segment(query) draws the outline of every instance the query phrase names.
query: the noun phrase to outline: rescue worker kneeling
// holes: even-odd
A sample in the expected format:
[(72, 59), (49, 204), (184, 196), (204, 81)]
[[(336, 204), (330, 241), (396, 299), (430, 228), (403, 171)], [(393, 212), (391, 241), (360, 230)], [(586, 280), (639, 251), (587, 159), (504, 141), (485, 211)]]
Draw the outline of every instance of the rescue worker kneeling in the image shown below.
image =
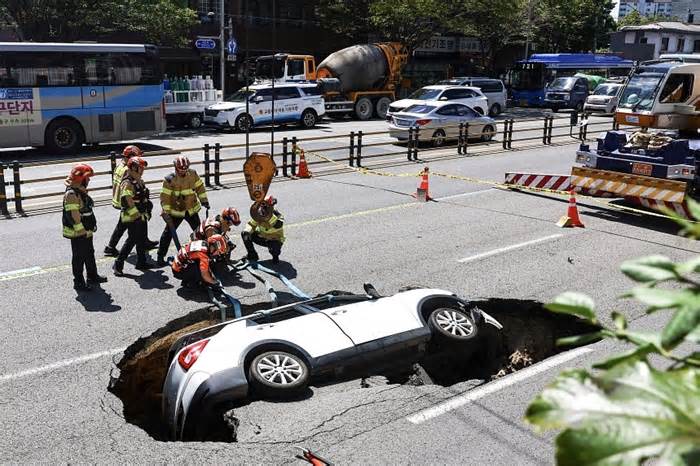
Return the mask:
[(214, 235), (223, 235), (226, 241), (228, 249), (225, 255), (216, 257), (218, 262), (228, 263), (232, 252), (235, 247), (228, 234), (233, 226), (238, 226), (241, 222), (239, 213), (235, 208), (227, 207), (218, 215), (204, 219), (196, 230), (191, 235), (192, 240), (206, 240)]
[(218, 257), (225, 255), (228, 249), (226, 240), (223, 235), (216, 234), (211, 236), (206, 240), (194, 240), (188, 243), (179, 250), (172, 264), (173, 277), (182, 280), (182, 287), (192, 287), (201, 286), (210, 287), (217, 290), (221, 288), (220, 284), (213, 274), (211, 268), (213, 260)]
[[(272, 215), (268, 221), (260, 222), (251, 219), (242, 233), (242, 239), (247, 252), (247, 256), (248, 260), (254, 262), (260, 260), (253, 244), (257, 244), (268, 248), (271, 255), (273, 264), (278, 264), (282, 246), (285, 240), (283, 225), (284, 219), (280, 212), (274, 209)], [(264, 201), (270, 206), (276, 206), (277, 200), (271, 196)]]

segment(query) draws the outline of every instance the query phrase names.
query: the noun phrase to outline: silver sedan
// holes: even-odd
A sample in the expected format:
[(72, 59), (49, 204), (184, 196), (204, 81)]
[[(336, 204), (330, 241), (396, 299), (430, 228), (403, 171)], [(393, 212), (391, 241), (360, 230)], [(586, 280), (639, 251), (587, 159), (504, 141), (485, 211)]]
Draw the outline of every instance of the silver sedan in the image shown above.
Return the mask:
[(431, 142), (433, 146), (438, 147), (443, 145), (449, 140), (456, 140), (459, 136), (459, 127), (461, 123), (468, 124), (468, 138), (480, 138), (483, 141), (490, 141), (496, 133), (496, 123), (494, 119), (480, 114), (466, 105), (449, 102), (425, 102), (427, 103), (412, 106), (399, 113), (393, 114), (389, 123), (390, 136), (404, 142), (409, 140), (409, 128), (418, 128), (418, 142)]

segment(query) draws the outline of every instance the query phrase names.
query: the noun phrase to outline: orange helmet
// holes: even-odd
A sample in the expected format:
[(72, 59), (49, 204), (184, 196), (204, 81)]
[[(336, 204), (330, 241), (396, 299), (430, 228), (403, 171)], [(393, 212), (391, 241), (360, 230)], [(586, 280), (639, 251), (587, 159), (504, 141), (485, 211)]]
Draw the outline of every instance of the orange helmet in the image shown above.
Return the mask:
[(122, 153), (123, 157), (128, 159), (132, 157), (141, 157), (143, 156), (143, 152), (138, 146), (134, 145), (129, 145), (124, 148)]
[(147, 167), (148, 164), (146, 160), (138, 156), (132, 156), (127, 162), (127, 167), (128, 169), (132, 169), (138, 166), (139, 167), (143, 168)]
[(271, 206), (273, 206), (277, 204), (277, 200), (276, 198), (272, 196), (268, 196), (268, 198), (264, 201)]
[(84, 164), (77, 164), (71, 171), (69, 178), (72, 183), (83, 183), (87, 179), (94, 175), (94, 171), (90, 165)]
[(177, 171), (183, 171), (188, 169), (190, 165), (190, 161), (187, 157), (180, 155), (182, 156), (177, 156), (174, 161), (174, 166)]
[(240, 225), (241, 221), (239, 213), (236, 209), (231, 207), (227, 207), (222, 210), (221, 214), (221, 218), (230, 224), (237, 226)]
[(223, 235), (215, 234), (208, 238), (207, 242), (211, 252), (213, 256), (223, 255), (227, 253), (228, 247), (227, 242)]

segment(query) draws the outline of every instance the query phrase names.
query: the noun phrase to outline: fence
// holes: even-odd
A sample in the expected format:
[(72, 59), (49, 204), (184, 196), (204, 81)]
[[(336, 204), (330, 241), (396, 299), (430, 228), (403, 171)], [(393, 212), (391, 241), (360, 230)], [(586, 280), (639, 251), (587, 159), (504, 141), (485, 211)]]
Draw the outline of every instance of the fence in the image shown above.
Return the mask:
[[(297, 174), (299, 149), (323, 142), (334, 141), (335, 145), (325, 145), (313, 148), (312, 153), (340, 153), (340, 157), (324, 157), (307, 161), (310, 167), (331, 164), (361, 167), (390, 156), (405, 155), (406, 162), (419, 162), (419, 154), (429, 155), (435, 153), (454, 156), (450, 151), (456, 149), (456, 156), (471, 156), (494, 152), (488, 148), (496, 146), (496, 151), (513, 150), (515, 143), (533, 143), (537, 146), (553, 144), (553, 140), (562, 138), (586, 141), (589, 129), (597, 128), (601, 130), (610, 128), (611, 121), (589, 122), (587, 116), (572, 113), (570, 117), (549, 116), (529, 119), (509, 119), (492, 124), (477, 134), (471, 130), (476, 128), (468, 123), (441, 127), (441, 133), (434, 128), (427, 130), (418, 126), (375, 132), (352, 131), (348, 134), (312, 137), (287, 137), (274, 141), (224, 145), (217, 143), (194, 148), (146, 152), (143, 157), (154, 158), (171, 155), (202, 154), (201, 160), (193, 160), (191, 164), (199, 171), (207, 188), (225, 186), (221, 178), (244, 174), (242, 166), (247, 154), (262, 146), (261, 151), (272, 153), (277, 166), (276, 177), (294, 178)], [(23, 163), (16, 161), (9, 163), (0, 163), (0, 215), (11, 217), (10, 205), (17, 215), (26, 215), (24, 201), (55, 198), (54, 202), (40, 205), (38, 209), (59, 206), (65, 190), (44, 192), (36, 194), (22, 194), (22, 187), (41, 183), (62, 182), (68, 174), (50, 177), (24, 178), (27, 169), (72, 163), (76, 160), (55, 160), (57, 161)], [(96, 171), (95, 176), (106, 178), (106, 184), (90, 187), (91, 193), (112, 192), (111, 177), (119, 156), (113, 151), (109, 156), (81, 159), (80, 162), (109, 162), (109, 170)], [(400, 136), (399, 141), (404, 143), (405, 147), (398, 146), (394, 140), (369, 142), (368, 138), (387, 136)], [(149, 164), (146, 175), (158, 170), (172, 168), (171, 163), (157, 165)], [(147, 185), (162, 184), (162, 177), (144, 180)], [(387, 146), (397, 149), (374, 153), (375, 149)], [(454, 140), (457, 144), (446, 148), (442, 145), (448, 140)], [(617, 126), (613, 123), (612, 128), (617, 130)], [(276, 149), (269, 152), (268, 147)], [(231, 152), (234, 156), (225, 156)]]

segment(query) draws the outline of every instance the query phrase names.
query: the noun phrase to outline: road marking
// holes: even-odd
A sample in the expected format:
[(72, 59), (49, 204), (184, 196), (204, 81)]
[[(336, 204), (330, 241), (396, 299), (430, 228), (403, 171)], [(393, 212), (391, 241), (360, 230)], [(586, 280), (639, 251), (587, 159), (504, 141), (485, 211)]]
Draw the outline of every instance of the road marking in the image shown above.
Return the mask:
[(53, 371), (58, 369), (108, 356), (112, 356), (125, 351), (126, 347), (99, 352), (60, 361), (51, 364), (14, 373), (8, 374), (0, 375), (0, 383), (2, 382), (9, 381)]
[[(421, 206), (426, 204), (414, 201), (380, 208), (361, 211), (352, 212), (345, 214), (319, 218), (297, 223), (286, 225), (286, 229), (291, 229), (333, 221), (391, 211), (404, 208)], [(71, 268), (71, 264), (64, 264), (55, 266), (43, 267), (37, 266), (0, 273), (0, 282), (12, 280), (37, 275), (66, 270)], [(436, 201), (446, 200), (461, 197), (466, 197), (491, 192), (491, 188), (482, 190), (435, 198)], [(100, 264), (110, 262), (115, 259), (111, 257), (97, 258), (96, 263)]]
[(434, 418), (510, 386), (514, 385), (553, 368), (566, 362), (575, 359), (594, 350), (586, 347), (583, 347), (565, 352), (552, 357), (499, 379), (469, 391), (463, 394), (425, 409), (406, 417), (406, 420), (414, 424), (420, 424)]
[(565, 236), (562, 234), (555, 234), (549, 236), (525, 242), (503, 247), (457, 260), (457, 262), (464, 263), (473, 261), (521, 248), (553, 240)]

